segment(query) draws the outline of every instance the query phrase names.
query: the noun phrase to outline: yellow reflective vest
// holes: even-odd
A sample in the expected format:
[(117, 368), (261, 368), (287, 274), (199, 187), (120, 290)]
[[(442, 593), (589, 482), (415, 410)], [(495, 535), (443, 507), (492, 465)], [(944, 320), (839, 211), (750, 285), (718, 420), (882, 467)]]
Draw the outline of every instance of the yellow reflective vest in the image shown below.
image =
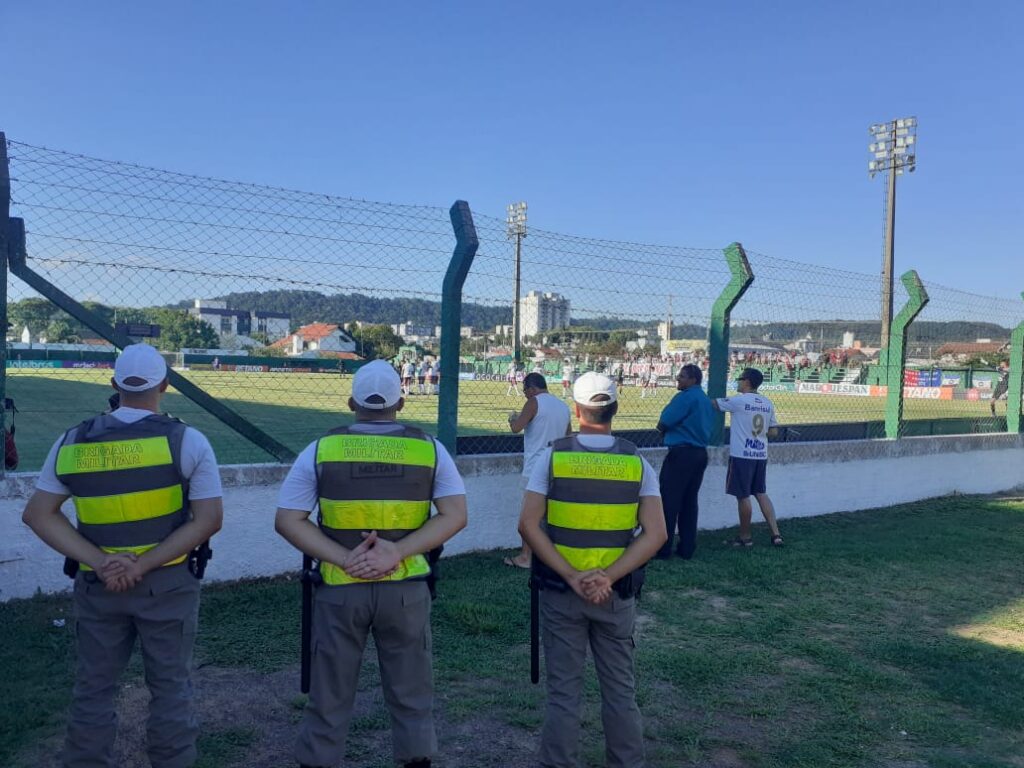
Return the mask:
[[(70, 490), (76, 511), (78, 531), (87, 539), (107, 553), (128, 552), (140, 554), (156, 546), (189, 519), (187, 480), (181, 473), (181, 443), (187, 426), (171, 417), (156, 413), (130, 425), (105, 414), (88, 420), (66, 433), (58, 452), (55, 466), (58, 479)], [(176, 565), (186, 561), (186, 554), (164, 565)], [(87, 565), (81, 564), (82, 570), (91, 570)]]
[(638, 512), (643, 466), (635, 445), (618, 437), (609, 449), (594, 449), (582, 445), (574, 435), (552, 442), (546, 512), (546, 531), (555, 547), (571, 566), (579, 571), (607, 568), (621, 556), (634, 537), (638, 524)]
[[(396, 542), (423, 525), (429, 519), (437, 460), (437, 453), (433, 438), (414, 428), (395, 424), (395, 432), (386, 434), (353, 433), (347, 428), (335, 429), (318, 441), (315, 456), (319, 499), (319, 524), (324, 533), (346, 548), (353, 549), (363, 541), (361, 533), (376, 530), (381, 538)], [(425, 555), (417, 554), (402, 560), (396, 572), (376, 581), (397, 581), (427, 577), (431, 570)], [(321, 562), (320, 569), (324, 584), (342, 585), (365, 582), (350, 576), (333, 563)]]

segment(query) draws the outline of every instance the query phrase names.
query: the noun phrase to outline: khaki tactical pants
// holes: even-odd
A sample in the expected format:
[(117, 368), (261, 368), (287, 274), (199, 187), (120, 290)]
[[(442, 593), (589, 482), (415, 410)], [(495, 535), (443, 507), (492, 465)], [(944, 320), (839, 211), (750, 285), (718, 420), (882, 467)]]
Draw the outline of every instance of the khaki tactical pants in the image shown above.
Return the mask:
[(572, 591), (542, 590), (541, 595), (541, 615), (547, 679), (547, 701), (539, 757), (540, 765), (546, 768), (577, 768), (579, 764), (580, 723), (585, 664), (588, 644), (592, 653), (601, 691), (601, 713), (606, 745), (606, 761), (608, 768), (642, 768), (645, 764), (642, 724), (641, 716), (635, 700), (634, 649), (635, 598), (624, 600), (615, 595), (606, 603), (596, 606), (584, 601)]
[(372, 631), (379, 661), (383, 694), (391, 715), (394, 758), (400, 762), (433, 756), (437, 749), (432, 709), (433, 696), (430, 620), (431, 602), (427, 585), (422, 581), (322, 586), (316, 589), (312, 633), (312, 657), (310, 697), (297, 741), (295, 756), (300, 763), (315, 766), (335, 766), (343, 757), (357, 688), (362, 657), (368, 634)]
[(198, 727), (192, 704), (191, 664), (198, 619), (200, 584), (184, 566), (172, 566), (149, 573), (133, 590), (122, 593), (108, 592), (101, 582), (86, 578), (93, 574), (78, 573), (74, 587), (74, 605), (77, 652), (77, 671), (62, 763), (65, 768), (116, 768), (114, 750), (117, 720), (115, 702), (118, 680), (131, 655), (136, 638), (140, 638), (147, 686), (151, 695), (147, 733), (148, 755), (152, 768), (187, 768), (195, 762)]

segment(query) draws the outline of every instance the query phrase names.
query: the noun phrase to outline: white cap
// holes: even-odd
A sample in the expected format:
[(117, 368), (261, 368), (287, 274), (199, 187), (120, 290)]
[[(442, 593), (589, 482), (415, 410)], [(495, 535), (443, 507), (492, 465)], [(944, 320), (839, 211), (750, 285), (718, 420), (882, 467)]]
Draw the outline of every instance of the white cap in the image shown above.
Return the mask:
[[(602, 407), (618, 400), (614, 381), (606, 375), (594, 372), (587, 372), (580, 376), (573, 385), (573, 398), (576, 403), (588, 407)], [(608, 396), (606, 399), (600, 396)]]
[(402, 397), (400, 378), (392, 366), (384, 360), (375, 360), (359, 368), (354, 377), (352, 387), (352, 398), (360, 407), (373, 410), (384, 410), (394, 407)]
[(114, 368), (114, 380), (119, 388), (129, 392), (142, 392), (158, 386), (167, 376), (167, 366), (165, 360), (153, 346), (143, 343), (137, 343), (125, 347), (116, 360)]

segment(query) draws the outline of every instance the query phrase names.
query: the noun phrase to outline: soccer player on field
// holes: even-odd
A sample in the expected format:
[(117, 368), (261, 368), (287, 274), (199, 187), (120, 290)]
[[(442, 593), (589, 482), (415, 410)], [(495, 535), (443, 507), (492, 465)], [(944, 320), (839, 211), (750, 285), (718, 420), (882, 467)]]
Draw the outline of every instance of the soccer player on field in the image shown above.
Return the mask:
[(990, 403), (991, 415), (996, 416), (996, 401), (1000, 399), (1007, 399), (1009, 380), (1009, 367), (1005, 364), (1000, 364), (999, 370), (1000, 374), (1000, 378), (994, 389)]
[(570, 363), (563, 366), (561, 383), (563, 392), (563, 399), (568, 397), (572, 383), (573, 373), (573, 367)]
[(777, 524), (773, 505), (766, 492), (766, 473), (768, 454), (768, 437), (777, 434), (777, 421), (772, 401), (756, 392), (763, 381), (763, 374), (756, 368), (744, 368), (737, 381), (739, 394), (733, 397), (721, 398), (712, 401), (713, 406), (719, 411), (731, 413), (730, 432), (730, 456), (728, 468), (726, 493), (737, 498), (740, 527), (739, 536), (732, 541), (733, 546), (748, 547), (753, 545), (751, 527), (752, 509), (751, 496), (755, 497), (771, 533), (771, 545), (782, 546), (783, 542)]

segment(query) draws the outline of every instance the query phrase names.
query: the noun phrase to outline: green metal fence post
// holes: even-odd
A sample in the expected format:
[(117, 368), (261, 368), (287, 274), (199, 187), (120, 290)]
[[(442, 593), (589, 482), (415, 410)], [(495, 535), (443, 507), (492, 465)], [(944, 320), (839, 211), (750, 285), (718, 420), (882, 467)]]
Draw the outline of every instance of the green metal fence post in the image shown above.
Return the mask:
[[(65, 312), (120, 349), (135, 342), (133, 338), (118, 332), (93, 312), (84, 307), (76, 300), (53, 285), (27, 266), (24, 221), (19, 218), (10, 218), (8, 233), (8, 258), (10, 272)], [(168, 368), (168, 381), (171, 386), (242, 436), (280, 461), (287, 462), (295, 459), (295, 452), (247, 420), (174, 370)]]
[(1022, 394), (1024, 394), (1024, 321), (1016, 326), (1011, 335), (1010, 363), (1007, 399), (1007, 431), (1011, 433), (1021, 433), (1022, 419)]
[(468, 202), (459, 200), (455, 202), (449, 212), (456, 240), (456, 244), (443, 283), (441, 318), (441, 375), (438, 408), (438, 438), (452, 455), (456, 455), (458, 416), (459, 366), (462, 289), (479, 246), (479, 241)]
[[(730, 313), (754, 279), (747, 257), (741, 244), (737, 242), (727, 247), (723, 252), (732, 276), (729, 282), (713, 305), (709, 329), (708, 346), (709, 367), (708, 374), (708, 395), (712, 398), (724, 397), (726, 392), (729, 364)], [(711, 438), (711, 445), (721, 445), (724, 433), (724, 414), (716, 412), (716, 419)]]
[(884, 364), (886, 373), (887, 398), (885, 412), (885, 430), (887, 438), (899, 438), (903, 420), (904, 392), (904, 373), (906, 354), (906, 345), (909, 326), (929, 301), (928, 295), (916, 271), (911, 270), (900, 276), (909, 296), (908, 302), (894, 319), (890, 331), (890, 337), (884, 360), (879, 360)]
[[(10, 183), (6, 135), (0, 131), (0, 325), (5, 337), (0, 349), (0, 446), (4, 446), (6, 438), (6, 411), (2, 408), (6, 397), (7, 321), (8, 226), (10, 199)], [(0, 480), (5, 476), (5, 464), (0, 461)]]

